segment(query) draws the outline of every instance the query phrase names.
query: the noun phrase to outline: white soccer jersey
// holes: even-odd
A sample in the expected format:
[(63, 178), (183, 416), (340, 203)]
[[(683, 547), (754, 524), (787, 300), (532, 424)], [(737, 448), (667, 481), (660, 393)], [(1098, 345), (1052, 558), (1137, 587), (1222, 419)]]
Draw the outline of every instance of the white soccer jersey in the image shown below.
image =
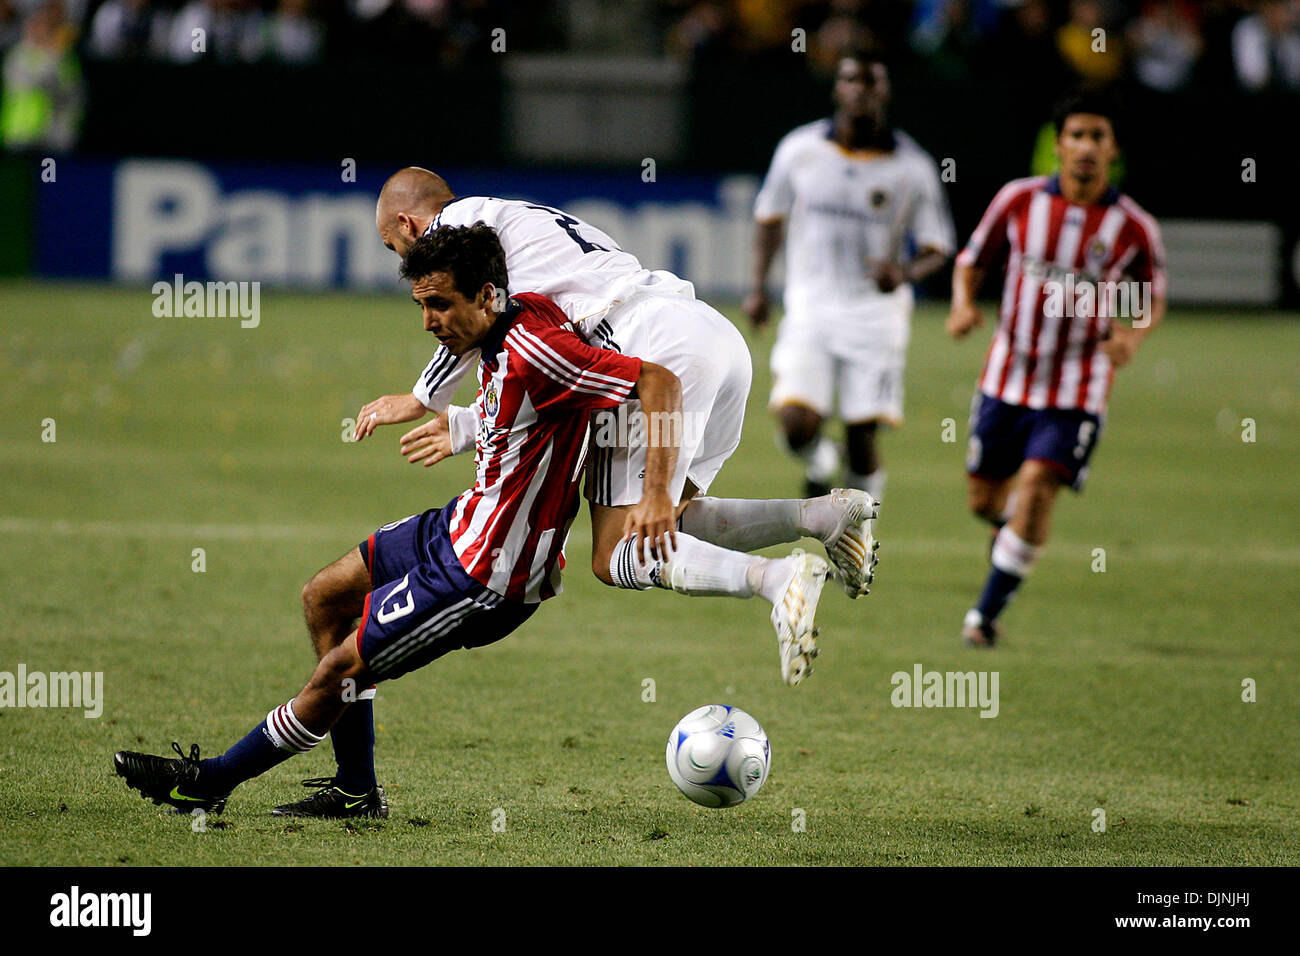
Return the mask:
[[(669, 272), (645, 270), (635, 256), (620, 249), (612, 238), (592, 225), (551, 207), (524, 201), (481, 197), (460, 197), (446, 204), (426, 232), (445, 225), (467, 226), (481, 221), (495, 229), (505, 253), (510, 293), (533, 292), (546, 296), (557, 304), (587, 341), (599, 347), (609, 330), (604, 318), (613, 307), (639, 293), (650, 292), (694, 297), (693, 285)], [(427, 408), (440, 413), (447, 407), (462, 376), (475, 365), (476, 351), (457, 357), (440, 346), (412, 391)]]
[(756, 220), (786, 219), (785, 255), (786, 275), (784, 299), (788, 317), (818, 324), (830, 335), (877, 341), (898, 339), (877, 326), (884, 323), (903, 337), (891, 344), (905, 345), (909, 294), (882, 294), (874, 281), (874, 263), (884, 260), (902, 261), (909, 236), (915, 245), (952, 253), (956, 240), (935, 161), (906, 134), (895, 131), (897, 146), (891, 153), (868, 158), (842, 148), (832, 137), (832, 120), (825, 119), (799, 127), (782, 138), (755, 203)]

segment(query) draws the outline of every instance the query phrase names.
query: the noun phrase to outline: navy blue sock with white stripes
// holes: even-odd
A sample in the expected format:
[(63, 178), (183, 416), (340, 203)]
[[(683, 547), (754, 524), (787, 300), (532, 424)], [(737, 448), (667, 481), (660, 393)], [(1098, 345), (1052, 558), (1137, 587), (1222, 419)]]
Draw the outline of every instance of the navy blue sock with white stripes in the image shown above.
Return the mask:
[(200, 789), (213, 794), (228, 793), (240, 784), (267, 771), (295, 754), (308, 752), (325, 738), (313, 734), (304, 727), (293, 712), (291, 701), (270, 712), (262, 722), (222, 755), (200, 761), (197, 784)]

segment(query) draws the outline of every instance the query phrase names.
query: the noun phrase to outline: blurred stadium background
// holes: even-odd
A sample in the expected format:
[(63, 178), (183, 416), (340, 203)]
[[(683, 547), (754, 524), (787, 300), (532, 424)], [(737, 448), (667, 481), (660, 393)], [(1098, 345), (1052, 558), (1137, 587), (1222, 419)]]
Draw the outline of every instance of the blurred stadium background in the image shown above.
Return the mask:
[[(522, 196), (562, 206), (606, 228), (653, 267), (677, 267), (711, 297), (735, 296), (747, 275), (751, 197), (780, 135), (827, 112), (834, 52), (848, 42), (874, 40), (894, 58), (894, 120), (937, 158), (956, 161), (948, 195), (963, 239), (998, 186), (1010, 178), (1051, 167), (1050, 144), (1041, 138), (1053, 99), (1067, 86), (1086, 81), (1120, 87), (1128, 106), (1122, 186), (1162, 221), (1170, 257), (1172, 304), (1273, 307), (1298, 303), (1300, 195), (1286, 152), (1300, 107), (1300, 4), (1292, 0), (810, 0), (539, 0), (0, 0), (0, 54), (3, 58), (0, 193), (8, 223), (0, 242), (0, 275), (140, 281), (173, 274), (322, 288), (395, 286), (392, 259), (373, 241), (371, 203), (384, 174), (406, 163), (436, 168), (459, 192)], [(654, 183), (643, 180), (646, 159), (654, 160)], [(1097, 29), (1104, 30), (1105, 52), (1093, 50)]]

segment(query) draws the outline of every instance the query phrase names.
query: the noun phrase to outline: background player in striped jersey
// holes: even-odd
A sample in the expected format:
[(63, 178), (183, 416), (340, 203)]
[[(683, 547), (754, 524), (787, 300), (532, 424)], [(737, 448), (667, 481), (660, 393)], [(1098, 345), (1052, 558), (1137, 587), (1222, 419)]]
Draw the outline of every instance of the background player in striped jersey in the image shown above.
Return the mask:
[[(646, 448), (631, 434), (617, 434), (609, 445), (595, 429), (586, 487), (592, 515), (594, 573), (605, 583), (638, 590), (659, 586), (690, 595), (763, 596), (774, 603), (771, 618), (780, 648), (783, 680), (796, 685), (808, 671), (815, 650), (814, 615), (828, 565), (817, 556), (797, 554), (776, 565), (759, 565), (747, 551), (808, 536), (819, 538), (836, 564), (845, 590), (854, 598), (867, 592), (875, 562), (871, 525), (875, 506), (864, 492), (849, 489), (813, 500), (759, 501), (702, 497), (739, 442), (752, 372), (745, 340), (725, 317), (695, 297), (693, 285), (668, 272), (647, 270), (607, 234), (562, 211), (533, 203), (484, 197), (455, 197), (441, 176), (411, 167), (392, 176), (379, 196), (375, 220), (383, 243), (403, 255), (417, 236), (440, 225), (484, 221), (498, 231), (514, 284), (543, 292), (557, 303), (588, 342), (651, 361), (672, 370), (682, 382), (682, 414), (694, 426), (683, 429), (681, 454), (669, 488), (680, 519), (671, 563), (643, 559), (626, 536), (627, 513), (640, 498)], [(402, 448), (412, 461), (433, 462), (433, 430), (449, 428), (454, 452), (469, 446), (464, 409), (448, 405), (464, 363), (440, 348), (409, 394), (384, 396), (361, 408), (357, 436), (361, 440), (379, 425), (414, 420), (431, 411), (447, 413), (448, 424), (423, 425), (403, 437)]]
[(983, 323), (975, 297), (985, 272), (1005, 253), (1008, 259), (999, 319), (974, 396), (967, 462), (970, 510), (997, 527), (991, 554), (992, 565), (982, 595), (963, 621), (963, 638), (970, 646), (990, 646), (997, 639), (996, 619), (1036, 561), (1048, 535), (1053, 507), (1062, 483), (1080, 491), (1102, 427), (1114, 369), (1125, 366), (1164, 315), (1166, 282), (1163, 246), (1155, 219), (1110, 183), (1108, 170), (1119, 154), (1113, 101), (1098, 92), (1079, 92), (1064, 99), (1055, 112), (1060, 174), (1012, 181), (998, 192), (956, 263), (948, 331), (958, 339)]
[[(649, 409), (668, 414), (680, 406), (680, 382), (663, 367), (583, 343), (556, 305), (536, 294), (499, 295), (507, 286), (506, 258), (492, 229), (481, 226), (442, 229), (416, 243), (402, 265), (425, 324), (453, 354), (477, 353), (481, 400), (477, 405), (475, 485), (445, 506), (386, 525), (317, 575), (304, 591), (304, 603), (320, 662), (305, 687), (222, 755), (200, 761), (197, 746), (179, 760), (123, 751), (114, 757), (115, 771), (145, 797), (188, 812), (196, 807), (219, 813), (235, 786), (320, 743), (331, 729), (339, 767), (336, 777), (317, 781), (321, 790), (304, 801), (275, 808), (276, 815), (330, 817), (387, 816), (387, 803), (375, 779), (371, 693), (354, 700), (352, 690), (399, 677), (459, 648), (482, 646), (504, 638), (530, 617), (541, 601), (560, 592), (561, 548), (578, 507), (579, 478), (587, 446), (588, 414), (637, 397)], [(644, 499), (629, 513), (629, 531), (652, 541), (671, 537), (675, 510), (667, 489), (679, 448), (663, 443), (648, 450)], [(332, 595), (329, 611), (310, 599), (314, 590)]]
[[(795, 129), (780, 141), (756, 202), (757, 227), (753, 289), (743, 306), (757, 327), (767, 323), (770, 304), (765, 286), (770, 267), (786, 232), (785, 314), (771, 356), (773, 384), (770, 402), (788, 449), (805, 463), (807, 495), (822, 494), (836, 480), (841, 462), (837, 444), (823, 434), (823, 422), (836, 413), (844, 423), (848, 462), (845, 484), (882, 498), (885, 477), (876, 440), (880, 423), (900, 424), (903, 413), (903, 375), (913, 301), (912, 282), (922, 281), (945, 264), (956, 242), (936, 164), (910, 137), (890, 126), (887, 114), (890, 95), (888, 71), (878, 54), (855, 50), (840, 58), (834, 91), (835, 115)], [(908, 260), (908, 237), (915, 243), (916, 256)]]

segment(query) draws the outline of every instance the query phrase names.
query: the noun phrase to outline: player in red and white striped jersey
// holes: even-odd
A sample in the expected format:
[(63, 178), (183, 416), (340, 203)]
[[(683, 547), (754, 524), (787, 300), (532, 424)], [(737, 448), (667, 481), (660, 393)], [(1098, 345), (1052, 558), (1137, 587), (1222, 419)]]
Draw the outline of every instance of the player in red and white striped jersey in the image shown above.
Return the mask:
[[(402, 265), (427, 329), (455, 356), (478, 350), (480, 386), (474, 486), (447, 505), (384, 526), (318, 575), (307, 587), (327, 590), (339, 606), (332, 628), (307, 620), (321, 660), (308, 683), (225, 753), (200, 761), (196, 747), (180, 760), (126, 751), (115, 755), (115, 769), (142, 796), (180, 808), (221, 812), (232, 789), (294, 755), (310, 751), (340, 725), (348, 731), (333, 736), (340, 771), (309, 798), (275, 808), (276, 815), (325, 817), (388, 816), (386, 797), (374, 779), (372, 693), (348, 693), (408, 673), (458, 648), (482, 646), (504, 638), (527, 620), (542, 600), (558, 592), (561, 549), (577, 507), (591, 411), (612, 408), (636, 396), (651, 413), (669, 414), (680, 409), (681, 387), (676, 375), (658, 365), (582, 342), (560, 309), (543, 297), (526, 293), (507, 298), (505, 254), (490, 226), (441, 229), (415, 243)], [(675, 504), (667, 490), (681, 443), (662, 442), (647, 451), (643, 498), (630, 514), (629, 525), (663, 550), (674, 536)], [(305, 608), (318, 606), (304, 593)]]
[[(529, 292), (510, 297), (499, 321), (499, 334), (489, 334), (481, 347), (479, 371), (477, 479), (474, 487), (459, 496), (450, 520), (450, 537), (460, 562), (471, 576), (507, 599), (534, 602), (559, 592), (560, 552), (578, 505), (578, 491), (589, 431), (581, 427), (581, 412), (617, 406), (633, 391), (641, 360), (585, 345), (574, 333), (567, 318), (551, 300)], [(672, 504), (665, 505), (664, 529), (671, 524)]]
[(1006, 255), (1007, 265), (998, 323), (979, 381), (972, 412), (967, 462), (970, 508), (998, 529), (992, 548), (992, 567), (981, 600), (965, 617), (962, 637), (971, 646), (990, 646), (997, 638), (996, 619), (1035, 562), (1047, 538), (1053, 506), (1062, 483), (1080, 491), (1102, 427), (1114, 370), (1125, 365), (1165, 314), (1166, 281), (1163, 248), (1156, 220), (1109, 182), (1109, 166), (1118, 156), (1114, 105), (1104, 93), (1084, 92), (1069, 95), (1055, 111), (1060, 174), (1016, 180), (1000, 189), (955, 264), (948, 332), (959, 339), (983, 323), (974, 297), (987, 270)]
[(510, 298), (501, 317), (504, 335), (489, 335), (480, 359), (479, 436), (476, 485), (459, 496), (450, 520), (451, 541), (462, 565), (472, 577), (511, 600), (536, 601), (559, 592), (559, 553), (577, 506), (578, 480), (585, 454), (585, 433), (573, 426), (574, 419), (558, 420), (551, 413), (615, 406), (632, 391), (636, 380), (604, 356), (598, 365), (587, 364), (595, 350), (576, 339), (559, 308), (543, 297), (523, 292)]

